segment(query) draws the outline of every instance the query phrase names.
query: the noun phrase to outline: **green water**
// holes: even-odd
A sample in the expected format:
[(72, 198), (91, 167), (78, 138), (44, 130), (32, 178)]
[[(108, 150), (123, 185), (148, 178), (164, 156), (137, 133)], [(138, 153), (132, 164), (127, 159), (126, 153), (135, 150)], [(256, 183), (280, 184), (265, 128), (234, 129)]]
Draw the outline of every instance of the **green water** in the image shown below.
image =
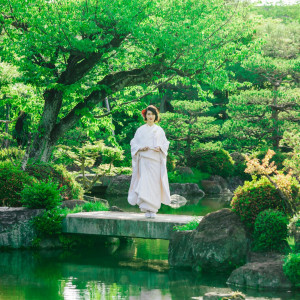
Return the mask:
[[(111, 246), (105, 249), (80, 250), (69, 252), (56, 250), (48, 251), (30, 251), (26, 250), (4, 251), (0, 252), (0, 300), (52, 300), (65, 299), (69, 300), (80, 299), (144, 299), (158, 300), (175, 299), (182, 300), (202, 296), (206, 293), (212, 291), (226, 292), (231, 290), (225, 284), (227, 276), (222, 274), (216, 275), (200, 275), (191, 271), (169, 269), (167, 259), (168, 241), (135, 239), (132, 243), (119, 246)], [(261, 293), (249, 290), (245, 291), (247, 295), (289, 300), (300, 299), (300, 293), (283, 293), (275, 292)]]
[[(173, 299), (183, 300), (202, 296), (206, 293), (212, 291), (226, 292), (232, 290), (226, 286), (227, 274), (198, 274), (189, 270), (178, 270), (170, 269), (168, 263), (168, 241), (160, 240), (151, 240), (135, 239), (130, 243), (110, 246), (93, 249), (79, 249), (72, 251), (59, 250), (35, 251), (22, 250), (0, 251), (0, 300), (53, 300), (64, 299), (68, 300), (81, 299), (85, 300), (96, 299), (162, 300)], [(159, 212), (196, 215), (202, 215), (229, 205), (220, 199), (205, 198), (207, 199), (193, 199), (184, 206), (177, 209), (165, 207)], [(266, 297), (270, 299), (295, 300), (300, 298), (300, 292), (259, 292), (251, 290), (242, 290), (250, 297)], [(127, 211), (137, 211), (136, 208), (128, 205), (125, 198), (119, 199), (111, 204), (117, 205)]]

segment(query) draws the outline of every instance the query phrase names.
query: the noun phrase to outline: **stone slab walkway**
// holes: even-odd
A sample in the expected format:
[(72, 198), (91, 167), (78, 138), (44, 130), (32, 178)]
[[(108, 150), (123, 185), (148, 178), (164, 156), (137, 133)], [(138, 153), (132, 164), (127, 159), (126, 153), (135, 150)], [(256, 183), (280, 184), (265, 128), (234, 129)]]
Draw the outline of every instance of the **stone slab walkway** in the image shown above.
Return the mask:
[[(157, 214), (156, 219), (151, 219), (145, 218), (144, 213), (120, 212), (100, 211), (102, 212), (88, 212), (72, 214), (67, 215), (63, 222), (63, 233), (86, 234), (121, 237), (143, 238), (152, 239), (170, 239), (174, 225), (182, 225), (187, 223), (194, 219), (194, 216), (162, 214)], [(199, 220), (203, 218), (198, 216)]]

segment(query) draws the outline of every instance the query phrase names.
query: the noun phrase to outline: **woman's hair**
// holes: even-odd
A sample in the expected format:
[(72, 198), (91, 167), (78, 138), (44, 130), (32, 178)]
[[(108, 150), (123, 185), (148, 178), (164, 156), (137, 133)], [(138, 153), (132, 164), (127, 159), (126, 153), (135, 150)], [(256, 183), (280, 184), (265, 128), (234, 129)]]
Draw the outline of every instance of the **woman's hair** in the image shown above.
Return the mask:
[(145, 121), (147, 121), (147, 116), (146, 118), (147, 111), (151, 111), (155, 116), (155, 121), (160, 121), (159, 111), (158, 108), (157, 108), (153, 105), (149, 105), (147, 108), (142, 111), (142, 115), (143, 115)]

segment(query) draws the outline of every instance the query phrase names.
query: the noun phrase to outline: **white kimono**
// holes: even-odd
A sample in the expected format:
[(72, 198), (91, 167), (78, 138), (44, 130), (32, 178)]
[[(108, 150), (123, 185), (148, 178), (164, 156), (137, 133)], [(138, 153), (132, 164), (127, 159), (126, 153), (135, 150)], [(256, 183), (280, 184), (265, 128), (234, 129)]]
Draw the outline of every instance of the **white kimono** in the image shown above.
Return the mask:
[[(147, 124), (145, 124), (138, 128), (133, 139), (131, 141), (132, 169), (133, 169), (130, 187), (128, 194), (128, 202), (132, 205), (138, 205), (142, 212), (149, 211), (156, 213), (161, 206), (161, 203), (169, 205), (171, 201), (166, 164), (167, 153), (170, 143), (166, 138), (164, 130), (159, 126), (155, 124), (151, 126)], [(146, 151), (137, 151), (141, 148), (147, 147), (147, 145), (150, 149)], [(162, 149), (159, 152), (152, 150), (158, 146)]]

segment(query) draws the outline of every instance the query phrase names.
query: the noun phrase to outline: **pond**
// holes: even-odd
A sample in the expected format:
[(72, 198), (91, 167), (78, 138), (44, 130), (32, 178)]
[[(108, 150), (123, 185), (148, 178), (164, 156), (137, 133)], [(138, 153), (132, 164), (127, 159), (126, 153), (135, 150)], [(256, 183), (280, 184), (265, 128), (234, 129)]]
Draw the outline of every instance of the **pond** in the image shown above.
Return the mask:
[[(186, 204), (177, 208), (176, 209), (175, 205), (172, 207), (164, 205), (163, 204), (158, 213), (165, 214), (175, 214), (186, 215), (203, 216), (211, 212), (216, 211), (222, 208), (226, 207), (230, 207), (230, 199), (233, 197), (229, 194), (225, 194), (220, 196), (206, 196), (202, 198), (198, 196), (192, 197), (188, 197)], [(140, 212), (138, 206), (131, 206), (127, 200), (127, 196), (112, 196), (94, 195), (104, 198), (108, 200), (111, 206), (114, 205), (120, 208), (125, 211), (136, 212)]]
[[(230, 291), (226, 284), (227, 274), (199, 274), (189, 270), (175, 270), (168, 267), (168, 241), (162, 240), (151, 240), (135, 239), (131, 242), (118, 245), (110, 245), (106, 248), (92, 249), (78, 249), (73, 251), (57, 250), (46, 251), (22, 250), (0, 251), (0, 300), (55, 300), (62, 299), (66, 300), (127, 299), (143, 299), (159, 300), (176, 299), (180, 300), (198, 298), (208, 292), (213, 291), (225, 292)], [(195, 215), (204, 215), (209, 212), (228, 206), (229, 202), (219, 198), (208, 197), (201, 199), (189, 199), (186, 205), (179, 208), (162, 207), (160, 213), (170, 213)], [(251, 290), (242, 290), (249, 297), (265, 297), (269, 299), (295, 300), (300, 298), (300, 292), (259, 292)], [(126, 198), (109, 199), (111, 205), (116, 205), (127, 211), (139, 211), (134, 207), (127, 205)]]
[[(0, 252), (0, 300), (44, 300), (49, 299), (54, 300), (63, 299), (67, 300), (82, 299), (145, 299), (160, 300), (174, 299), (183, 300), (201, 296), (210, 291), (230, 291), (225, 282), (227, 277), (222, 274), (216, 275), (200, 275), (191, 271), (169, 269), (167, 260), (168, 242), (160, 240), (148, 240), (136, 239), (132, 242), (118, 247), (112, 246), (105, 249), (79, 250), (71, 252), (57, 250), (47, 251), (35, 251), (21, 250)], [(294, 300), (299, 299), (300, 293), (280, 293), (276, 292), (262, 293), (244, 290), (248, 296), (273, 297), (277, 299)]]

